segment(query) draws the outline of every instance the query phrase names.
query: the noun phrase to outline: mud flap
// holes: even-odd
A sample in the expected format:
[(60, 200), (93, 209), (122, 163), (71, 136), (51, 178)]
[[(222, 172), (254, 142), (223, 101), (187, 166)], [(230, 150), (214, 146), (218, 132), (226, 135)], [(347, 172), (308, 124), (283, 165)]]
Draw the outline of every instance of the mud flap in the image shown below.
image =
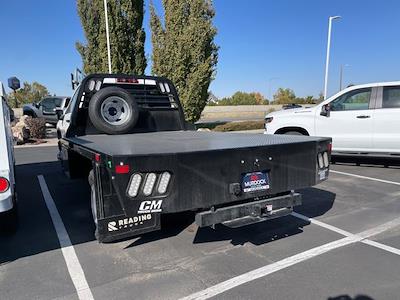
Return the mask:
[(149, 232), (158, 230), (161, 228), (161, 224), (160, 220), (161, 214), (159, 213), (150, 213), (146, 214), (140, 214), (133, 216), (128, 216), (122, 215), (100, 219), (98, 221), (98, 238), (99, 242), (110, 242), (140, 235)]

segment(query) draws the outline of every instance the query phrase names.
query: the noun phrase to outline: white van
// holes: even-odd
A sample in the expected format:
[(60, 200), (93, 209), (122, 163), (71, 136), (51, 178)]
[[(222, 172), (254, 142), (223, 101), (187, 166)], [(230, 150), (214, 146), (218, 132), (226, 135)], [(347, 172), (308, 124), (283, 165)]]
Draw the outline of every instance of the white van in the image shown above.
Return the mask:
[(1, 81), (0, 84), (0, 232), (11, 232), (15, 231), (17, 224), (16, 190), (15, 189), (15, 173), (14, 169), (15, 164), (13, 148), (13, 138), (11, 130), (11, 120), (12, 116), (11, 109), (8, 105), (5, 91)]

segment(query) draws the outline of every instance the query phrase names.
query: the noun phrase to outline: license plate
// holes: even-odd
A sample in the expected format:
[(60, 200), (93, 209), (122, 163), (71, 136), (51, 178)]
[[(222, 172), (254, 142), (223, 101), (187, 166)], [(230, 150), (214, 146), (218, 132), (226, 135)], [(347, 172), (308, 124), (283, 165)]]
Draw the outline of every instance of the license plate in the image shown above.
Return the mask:
[(242, 182), (242, 186), (243, 192), (252, 192), (264, 190), (268, 190), (270, 187), (269, 178), (267, 173), (265, 172), (253, 172), (251, 173), (247, 173), (243, 175)]

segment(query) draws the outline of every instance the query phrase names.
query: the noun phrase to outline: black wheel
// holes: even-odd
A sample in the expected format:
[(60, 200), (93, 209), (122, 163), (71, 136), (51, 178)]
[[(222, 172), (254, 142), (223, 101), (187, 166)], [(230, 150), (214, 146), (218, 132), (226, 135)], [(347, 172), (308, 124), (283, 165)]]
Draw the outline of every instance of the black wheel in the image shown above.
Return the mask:
[(304, 135), (300, 132), (296, 131), (289, 131), (284, 133), (286, 135)]
[(89, 116), (92, 123), (98, 130), (107, 134), (120, 134), (129, 133), (135, 126), (138, 120), (139, 114), (137, 104), (133, 96), (123, 89), (118, 87), (109, 87), (102, 89), (95, 94), (90, 101), (89, 106)]
[(97, 217), (96, 197), (95, 185), (95, 182), (94, 173), (92, 169), (89, 173), (88, 177), (88, 181), (90, 186), (91, 192), (91, 208), (92, 212), (93, 220), (95, 224), (95, 236), (97, 240), (98, 238)]
[(15, 204), (14, 207), (10, 210), (6, 212), (0, 213), (0, 232), (6, 234), (12, 234), (16, 232), (18, 225), (18, 212), (17, 207)]

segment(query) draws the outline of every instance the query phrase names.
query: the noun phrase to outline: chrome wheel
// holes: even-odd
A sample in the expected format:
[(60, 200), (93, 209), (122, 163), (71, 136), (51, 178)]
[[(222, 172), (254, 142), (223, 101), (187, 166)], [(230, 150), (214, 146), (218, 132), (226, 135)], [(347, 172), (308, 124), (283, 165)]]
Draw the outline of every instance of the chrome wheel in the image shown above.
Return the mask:
[(122, 98), (117, 96), (111, 96), (104, 100), (104, 101), (101, 105), (101, 115), (104, 120), (108, 123), (112, 125), (121, 125), (125, 123), (130, 119), (131, 115), (131, 111), (129, 107), (127, 102)]

